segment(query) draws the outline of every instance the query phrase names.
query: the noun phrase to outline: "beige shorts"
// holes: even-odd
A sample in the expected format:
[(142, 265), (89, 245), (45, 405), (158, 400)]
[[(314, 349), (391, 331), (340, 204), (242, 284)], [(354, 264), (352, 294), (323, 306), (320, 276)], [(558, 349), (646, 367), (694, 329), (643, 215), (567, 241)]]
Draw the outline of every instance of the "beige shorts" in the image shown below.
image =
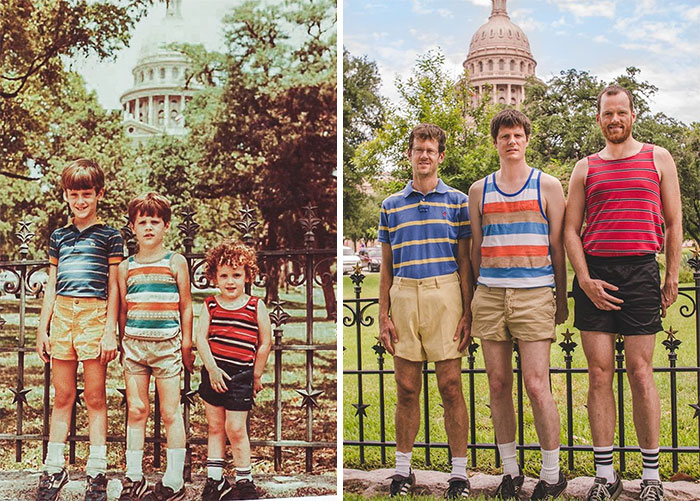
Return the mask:
[(394, 346), (396, 356), (411, 361), (425, 361), (434, 362), (458, 358), (465, 355), (457, 349), (460, 341), (453, 340), (459, 322), (463, 314), (463, 304), (458, 273), (422, 279), (413, 279), (394, 277), (390, 292), (390, 313), (399, 340)]
[(520, 288), (501, 288), (479, 285), (476, 290), (471, 304), (472, 316), (471, 332), (474, 337), (485, 340), (494, 341), (508, 341), (515, 339), (526, 341), (556, 340), (555, 324), (555, 315), (556, 307), (553, 287), (542, 287), (526, 289)]
[(100, 355), (100, 344), (106, 327), (106, 300), (92, 297), (70, 297), (57, 295), (55, 301), (50, 324), (50, 334), (49, 339), (52, 358), (63, 360), (76, 360), (81, 361), (95, 359)]
[(164, 379), (180, 375), (183, 369), (180, 334), (168, 340), (147, 340), (124, 337), (122, 344), (122, 363), (126, 373), (139, 375), (152, 375), (157, 379)]

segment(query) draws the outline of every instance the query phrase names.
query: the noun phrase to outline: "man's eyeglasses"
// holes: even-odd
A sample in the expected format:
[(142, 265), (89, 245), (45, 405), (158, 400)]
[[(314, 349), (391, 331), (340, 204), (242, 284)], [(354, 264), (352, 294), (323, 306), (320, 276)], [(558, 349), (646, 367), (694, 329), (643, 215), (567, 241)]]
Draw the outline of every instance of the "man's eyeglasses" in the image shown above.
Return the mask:
[(440, 153), (436, 150), (432, 149), (417, 148), (413, 148), (411, 153), (415, 154), (420, 157), (421, 156), (426, 152), (428, 156), (433, 157), (437, 156)]

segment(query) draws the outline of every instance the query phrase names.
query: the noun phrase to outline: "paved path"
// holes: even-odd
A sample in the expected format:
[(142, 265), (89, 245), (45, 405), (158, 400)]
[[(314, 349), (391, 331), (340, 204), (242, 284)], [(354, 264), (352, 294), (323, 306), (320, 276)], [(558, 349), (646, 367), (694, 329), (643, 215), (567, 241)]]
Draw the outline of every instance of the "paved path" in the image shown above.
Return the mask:
[[(343, 491), (359, 494), (365, 497), (382, 496), (387, 496), (390, 482), (387, 478), (394, 473), (394, 469), (383, 469), (368, 471), (349, 469), (343, 469)], [(412, 493), (420, 495), (432, 495), (442, 498), (450, 475), (445, 472), (414, 470), (416, 477), (416, 486), (412, 489)], [(678, 481), (676, 482), (664, 482), (665, 495), (667, 500), (700, 500), (700, 484), (688, 481)], [(477, 473), (470, 476), (471, 492), (476, 495), (493, 495), (502, 476)], [(580, 477), (569, 480), (565, 493), (567, 497), (575, 499), (585, 499), (586, 494), (593, 482), (592, 477)], [(640, 491), (640, 480), (623, 480), (623, 493), (618, 499), (622, 501), (626, 501), (638, 499)], [(537, 479), (526, 477), (521, 496), (524, 499), (528, 499), (535, 487)]]

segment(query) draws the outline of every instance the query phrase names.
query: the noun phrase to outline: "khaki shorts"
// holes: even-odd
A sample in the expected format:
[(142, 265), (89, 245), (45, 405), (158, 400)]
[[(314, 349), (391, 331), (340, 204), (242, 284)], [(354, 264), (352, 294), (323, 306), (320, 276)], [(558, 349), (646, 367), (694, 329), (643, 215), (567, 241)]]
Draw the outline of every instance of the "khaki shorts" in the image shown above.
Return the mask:
[(166, 340), (147, 340), (125, 337), (122, 341), (122, 362), (125, 372), (138, 375), (152, 375), (157, 379), (164, 379), (180, 375), (183, 368), (181, 348), (181, 339), (179, 333), (176, 337)]
[(556, 340), (555, 315), (556, 308), (553, 287), (523, 288), (501, 288), (479, 285), (476, 290), (471, 304), (472, 314), (472, 323), (471, 332), (474, 337), (485, 340), (494, 341), (509, 341), (513, 339), (527, 341)]
[(394, 346), (396, 356), (411, 361), (425, 361), (434, 362), (458, 358), (465, 355), (457, 349), (460, 341), (453, 340), (458, 324), (463, 314), (463, 304), (458, 273), (422, 279), (394, 278), (390, 291), (390, 313), (399, 340)]
[(63, 360), (76, 360), (81, 361), (95, 359), (100, 355), (100, 343), (104, 334), (106, 323), (106, 300), (92, 297), (70, 297), (57, 295), (55, 301), (50, 324), (50, 334), (49, 339), (52, 358)]

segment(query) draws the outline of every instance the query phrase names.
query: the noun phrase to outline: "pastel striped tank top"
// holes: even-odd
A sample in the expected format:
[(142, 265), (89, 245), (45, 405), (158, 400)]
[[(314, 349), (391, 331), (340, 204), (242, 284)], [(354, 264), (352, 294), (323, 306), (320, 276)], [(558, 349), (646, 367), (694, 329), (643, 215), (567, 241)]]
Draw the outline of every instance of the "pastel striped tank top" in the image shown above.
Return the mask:
[(257, 316), (257, 309), (259, 298), (251, 296), (242, 307), (235, 309), (227, 309), (220, 305), (213, 295), (205, 299), (205, 304), (208, 309), (211, 318), (208, 333), (208, 341), (213, 356), (215, 360), (243, 367), (252, 367), (254, 363), (259, 339), (259, 332)]
[(532, 167), (528, 178), (522, 188), (515, 193), (510, 194), (502, 192), (497, 186), (494, 173), (485, 178), (482, 203), (482, 227), (483, 239), (481, 247), (481, 263), (478, 284), (490, 287), (513, 288), (554, 287), (554, 276), (549, 246), (549, 225), (542, 208), (540, 189), (541, 171)]
[(132, 338), (154, 340), (163, 340), (170, 339), (178, 335), (180, 331), (179, 292), (174, 274), (171, 268), (170, 262), (174, 252), (168, 252), (162, 259), (151, 263), (138, 263), (132, 255), (128, 260), (127, 291), (126, 297), (127, 309), (127, 317), (125, 329), (125, 335)]
[(651, 254), (659, 252), (663, 244), (663, 220), (661, 208), (660, 179), (653, 160), (653, 145), (644, 144), (639, 153), (630, 157), (614, 160), (604, 160), (597, 154), (588, 157), (588, 172), (585, 185), (586, 209), (586, 223), (582, 238), (584, 251), (589, 255), (600, 256), (629, 256)]

